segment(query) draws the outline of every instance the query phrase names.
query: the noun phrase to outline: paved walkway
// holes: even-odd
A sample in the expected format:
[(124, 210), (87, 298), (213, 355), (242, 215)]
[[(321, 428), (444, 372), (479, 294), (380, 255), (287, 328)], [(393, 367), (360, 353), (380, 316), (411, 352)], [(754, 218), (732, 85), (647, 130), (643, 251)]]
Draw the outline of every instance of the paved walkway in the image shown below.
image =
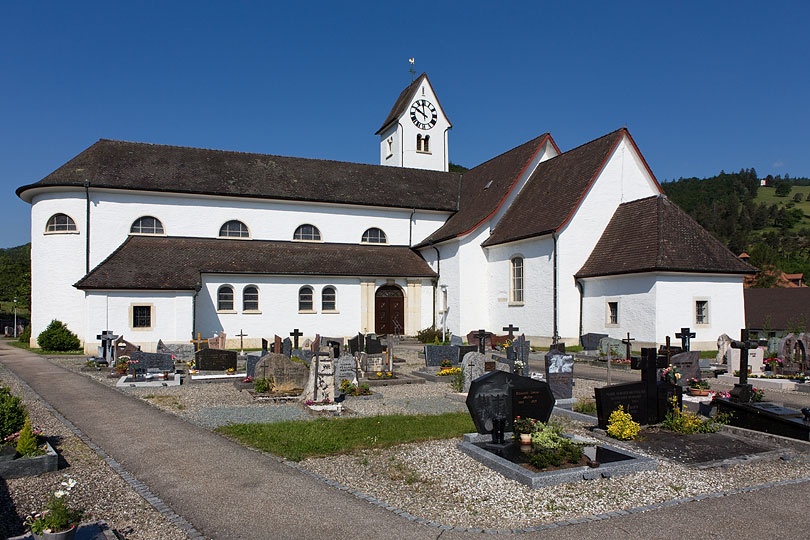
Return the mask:
[[(473, 534), (448, 531), (421, 525), (332, 487), (260, 453), (245, 448), (85, 377), (56, 366), (43, 358), (0, 342), (0, 361), (33, 388), (43, 398), (135, 477), (207, 537), (221, 539), (388, 539), (471, 538)], [(751, 539), (772, 538), (807, 538), (810, 522), (803, 501), (810, 500), (810, 482), (666, 507), (658, 510), (520, 535), (520, 538), (573, 539), (681, 538), (686, 537)]]

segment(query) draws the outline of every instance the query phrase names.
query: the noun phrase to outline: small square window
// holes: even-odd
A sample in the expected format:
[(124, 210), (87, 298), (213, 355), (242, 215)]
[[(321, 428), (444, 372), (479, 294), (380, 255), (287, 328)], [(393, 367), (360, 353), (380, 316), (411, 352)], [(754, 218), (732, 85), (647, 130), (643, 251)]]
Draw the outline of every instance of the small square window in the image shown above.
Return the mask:
[(151, 306), (133, 306), (133, 319), (132, 317), (133, 324), (133, 328), (149, 328), (152, 326), (151, 321)]

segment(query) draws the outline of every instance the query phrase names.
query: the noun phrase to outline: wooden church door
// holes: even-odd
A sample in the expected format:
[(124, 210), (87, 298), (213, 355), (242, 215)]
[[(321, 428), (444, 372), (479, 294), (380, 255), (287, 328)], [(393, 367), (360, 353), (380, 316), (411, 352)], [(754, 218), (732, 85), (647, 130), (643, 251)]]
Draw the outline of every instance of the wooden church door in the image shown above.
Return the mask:
[(383, 286), (376, 292), (375, 303), (375, 334), (404, 333), (404, 298), (401, 289), (395, 286)]

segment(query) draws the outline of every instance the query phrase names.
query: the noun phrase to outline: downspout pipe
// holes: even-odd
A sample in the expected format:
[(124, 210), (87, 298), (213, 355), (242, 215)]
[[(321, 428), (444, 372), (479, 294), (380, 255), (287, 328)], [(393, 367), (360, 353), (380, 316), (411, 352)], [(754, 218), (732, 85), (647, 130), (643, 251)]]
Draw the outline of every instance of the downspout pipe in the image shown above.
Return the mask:
[(84, 179), (84, 184), (86, 199), (86, 221), (85, 225), (86, 247), (86, 270), (85, 275), (89, 274), (90, 266), (90, 210), (91, 206), (90, 204), (89, 189), (90, 183), (88, 179)]
[(200, 282), (197, 282), (194, 287), (194, 292), (192, 302), (192, 340), (196, 339), (196, 311), (197, 299), (198, 295), (201, 290), (202, 286)]
[(409, 218), (409, 246), (413, 246), (412, 239), (413, 217), (415, 214), (415, 209), (414, 207), (411, 211)]
[(558, 256), (557, 241), (557, 234), (556, 231), (552, 233), (553, 245), (553, 335), (552, 340), (556, 342), (559, 338), (558, 329), (558, 264), (557, 258)]
[(433, 248), (435, 250), (437, 259), (437, 275), (433, 282), (433, 295), (432, 326), (435, 330), (436, 326), (436, 308), (437, 300), (436, 298), (440, 276), (440, 253), (437, 247), (431, 243), (429, 247)]
[(579, 290), (580, 294), (579, 319), (579, 331), (580, 341), (579, 345), (582, 345), (581, 338), (583, 334), (583, 316), (584, 294), (584, 282), (578, 279), (576, 281), (576, 285)]

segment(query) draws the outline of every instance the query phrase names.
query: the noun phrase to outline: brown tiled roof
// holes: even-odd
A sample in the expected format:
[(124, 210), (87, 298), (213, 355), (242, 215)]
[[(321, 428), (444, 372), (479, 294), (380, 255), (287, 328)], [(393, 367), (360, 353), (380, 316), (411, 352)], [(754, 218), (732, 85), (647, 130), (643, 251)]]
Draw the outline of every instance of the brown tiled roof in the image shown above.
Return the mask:
[(799, 325), (804, 320), (805, 326), (810, 319), (810, 287), (800, 288), (750, 288), (744, 290), (745, 316), (745, 324), (748, 329), (762, 329), (769, 328), (775, 331), (783, 331)]
[(400, 117), (410, 102), (411, 98), (417, 87), (421, 84), (422, 80), (428, 78), (424, 72), (403, 90), (395, 102), (391, 110), (382, 125), (375, 134), (376, 135), (380, 134), (391, 123)]
[(579, 278), (653, 271), (738, 274), (755, 273), (755, 268), (739, 259), (720, 242), (665, 196), (660, 195), (623, 203), (617, 209), (588, 259), (575, 277)]
[(459, 211), (448, 219), (445, 224), (420, 243), (418, 247), (440, 242), (469, 232), (491, 216), (501, 205), (529, 164), (547, 140), (553, 142), (550, 135), (546, 133), (496, 157), (463, 173), (460, 196)]
[(123, 289), (176, 290), (193, 289), (203, 273), (214, 273), (388, 277), (435, 277), (435, 273), (419, 255), (406, 246), (393, 246), (221, 239), (209, 238), (130, 236), (121, 246), (75, 285), (78, 289)]
[(559, 229), (565, 224), (576, 209), (621, 138), (627, 131), (623, 128), (540, 163), (518, 196), (496, 226), (491, 235), (482, 245), (486, 247), (550, 233)]
[(70, 186), (82, 187), (86, 178), (92, 187), (178, 193), (185, 193), (320, 202), (450, 211), (456, 211), (460, 174), (454, 173), (323, 160), (108, 140), (102, 139), (39, 182), (17, 188), (17, 196), (37, 187)]

